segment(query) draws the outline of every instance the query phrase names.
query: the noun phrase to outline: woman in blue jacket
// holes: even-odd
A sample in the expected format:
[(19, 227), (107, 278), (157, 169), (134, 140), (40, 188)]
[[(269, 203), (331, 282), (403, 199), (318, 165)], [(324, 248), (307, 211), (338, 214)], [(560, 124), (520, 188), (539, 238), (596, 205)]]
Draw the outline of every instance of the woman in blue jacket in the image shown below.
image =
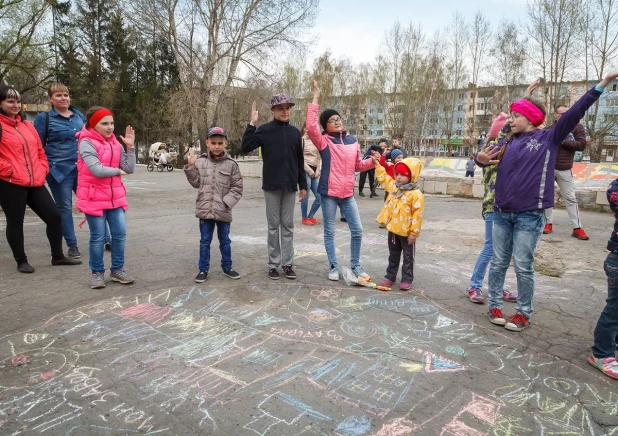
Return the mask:
[(85, 121), (84, 115), (76, 108), (72, 106), (68, 88), (60, 83), (52, 83), (48, 89), (48, 97), (52, 108), (49, 112), (39, 113), (34, 122), (49, 162), (49, 172), (47, 176), (47, 182), (55, 202), (61, 214), (63, 233), (68, 249), (67, 257), (76, 259), (81, 257), (77, 244), (72, 213), (73, 205), (72, 194), (77, 188), (77, 169), (76, 165), (78, 151), (76, 133), (81, 131)]
[[(545, 110), (542, 104), (531, 96), (512, 103), (508, 120), (512, 133), (494, 146), (485, 147), (477, 155), (475, 161), (481, 166), (498, 164), (495, 188), (493, 225), (493, 253), (489, 275), (489, 318), (491, 322), (512, 331), (520, 331), (529, 326), (530, 318), (533, 311), (533, 300), (535, 284), (534, 269), (534, 253), (544, 225), (544, 210), (554, 206), (554, 193), (553, 174), (558, 147), (584, 116), (587, 110), (597, 101), (607, 85), (618, 76), (618, 71), (615, 71), (581, 97), (549, 130), (537, 129), (545, 121)], [(502, 292), (505, 276), (512, 256), (514, 260), (518, 293), (516, 313), (506, 319), (502, 312)]]

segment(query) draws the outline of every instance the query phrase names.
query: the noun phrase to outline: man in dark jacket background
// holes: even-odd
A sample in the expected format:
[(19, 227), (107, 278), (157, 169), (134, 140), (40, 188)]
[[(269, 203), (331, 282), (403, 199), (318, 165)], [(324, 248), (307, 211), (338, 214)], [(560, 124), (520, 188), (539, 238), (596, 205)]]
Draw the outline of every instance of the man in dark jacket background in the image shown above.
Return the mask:
[[(587, 145), (585, 129), (582, 124), (578, 124), (565, 141), (560, 146), (557, 153), (554, 175), (562, 196), (564, 200), (566, 209), (573, 226), (572, 236), (582, 240), (589, 240), (588, 236), (582, 227), (575, 191), (574, 181), (572, 171), (574, 156), (576, 151), (584, 151)], [(553, 229), (552, 223), (553, 207), (545, 210), (546, 223), (543, 232), (545, 234), (551, 233)], [(554, 116), (556, 122), (568, 108), (566, 105), (559, 105), (555, 107)]]
[(288, 95), (277, 94), (271, 98), (271, 111), (274, 119), (256, 129), (259, 114), (253, 101), (251, 112), (251, 117), (242, 139), (242, 152), (247, 153), (261, 147), (263, 163), (263, 186), (268, 226), (268, 256), (269, 278), (276, 280), (280, 278), (278, 267), (282, 265), (286, 278), (295, 279), (297, 274), (292, 269), (294, 253), (293, 244), (294, 210), (297, 186), (300, 191), (299, 202), (305, 199), (307, 189), (301, 134), (297, 128), (289, 124), (290, 112), (294, 105)]

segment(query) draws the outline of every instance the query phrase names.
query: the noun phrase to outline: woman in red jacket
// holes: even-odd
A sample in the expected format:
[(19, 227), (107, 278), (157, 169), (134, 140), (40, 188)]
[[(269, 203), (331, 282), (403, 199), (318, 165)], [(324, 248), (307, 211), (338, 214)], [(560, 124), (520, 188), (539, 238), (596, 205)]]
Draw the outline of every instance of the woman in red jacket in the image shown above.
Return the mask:
[(15, 88), (8, 86), (0, 86), (0, 205), (6, 217), (6, 237), (17, 264), (18, 272), (31, 273), (35, 270), (28, 262), (24, 247), (23, 222), (27, 205), (47, 224), (47, 236), (50, 243), (52, 255), (51, 265), (78, 265), (82, 262), (64, 257), (62, 245), (62, 226), (60, 214), (50, 194), (44, 186), (48, 169), (48, 162), (39, 137), (32, 124), (23, 120), (21, 113), (21, 96)]

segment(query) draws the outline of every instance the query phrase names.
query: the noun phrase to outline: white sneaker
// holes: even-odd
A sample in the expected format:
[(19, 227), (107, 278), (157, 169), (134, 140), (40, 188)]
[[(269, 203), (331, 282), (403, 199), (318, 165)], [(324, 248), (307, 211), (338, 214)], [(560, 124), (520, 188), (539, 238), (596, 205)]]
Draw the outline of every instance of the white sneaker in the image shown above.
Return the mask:
[(370, 279), (370, 276), (359, 266), (354, 268), (353, 267), (352, 271), (357, 277), (362, 278), (366, 280)]
[(332, 267), (332, 265), (328, 275), (328, 279), (334, 281), (338, 281), (340, 278), (339, 271), (337, 267)]

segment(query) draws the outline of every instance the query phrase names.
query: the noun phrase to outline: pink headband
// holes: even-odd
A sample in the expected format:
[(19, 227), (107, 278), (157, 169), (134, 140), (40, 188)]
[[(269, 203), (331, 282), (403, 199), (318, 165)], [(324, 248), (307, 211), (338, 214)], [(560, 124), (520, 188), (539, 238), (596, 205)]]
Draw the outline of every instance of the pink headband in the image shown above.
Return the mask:
[(512, 103), (510, 107), (510, 111), (519, 113), (525, 117), (536, 127), (540, 126), (544, 122), (545, 117), (541, 110), (535, 105), (531, 102), (525, 99), (521, 99)]

